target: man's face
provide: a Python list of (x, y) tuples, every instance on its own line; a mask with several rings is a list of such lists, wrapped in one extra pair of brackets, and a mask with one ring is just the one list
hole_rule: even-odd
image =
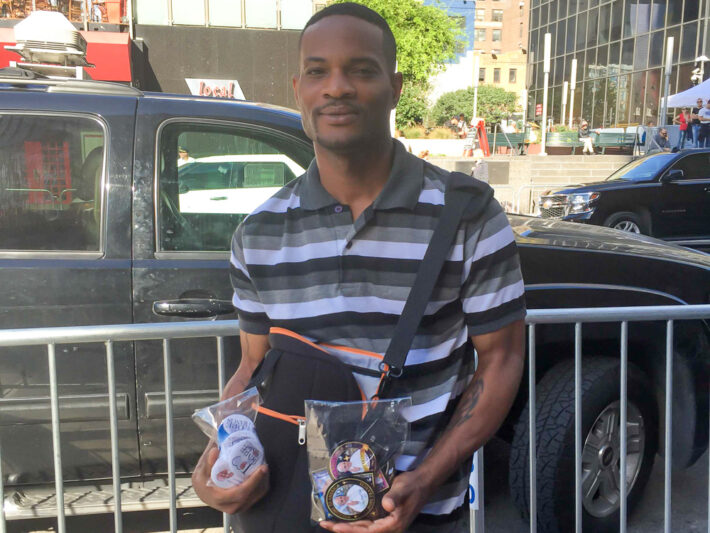
[(184, 160), (186, 160), (188, 157), (188, 153), (185, 151), (179, 151), (178, 153), (180, 158)]
[(389, 137), (389, 123), (390, 111), (397, 103), (401, 90), (401, 75), (391, 73), (384, 54), (382, 30), (374, 25), (352, 16), (333, 15), (324, 18), (307, 29), (303, 35), (301, 43), (299, 73), (293, 80), (295, 97), (302, 114), (302, 122), (306, 133), (317, 145), (335, 152), (350, 152), (360, 150), (373, 143)]
[(347, 495), (343, 495), (339, 496), (334, 497), (334, 503), (339, 506), (343, 506), (347, 504), (349, 500), (348, 499)]
[(699, 108), (703, 107), (703, 101), (702, 99), (698, 99), (697, 101), (697, 105)]
[(667, 131), (665, 130), (660, 130), (660, 135), (664, 137), (668, 136), (667, 135)]
[(710, 109), (710, 101), (709, 99), (706, 105), (706, 108)]

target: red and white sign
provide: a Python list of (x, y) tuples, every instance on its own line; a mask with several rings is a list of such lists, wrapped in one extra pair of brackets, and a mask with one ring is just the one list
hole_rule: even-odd
[(543, 108), (542, 104), (536, 104), (535, 113), (536, 116), (542, 116), (542, 108)]
[(186, 78), (186, 82), (192, 95), (213, 97), (218, 98), (246, 100), (237, 80), (194, 79)]

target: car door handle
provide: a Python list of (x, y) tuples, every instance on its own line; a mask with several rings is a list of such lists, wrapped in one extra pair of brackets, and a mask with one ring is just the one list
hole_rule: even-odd
[(234, 313), (235, 309), (230, 301), (204, 298), (185, 298), (172, 300), (156, 301), (153, 304), (153, 312), (158, 315), (165, 316), (174, 316), (186, 318), (207, 318)]
[(226, 196), (218, 196), (214, 197), (210, 197), (210, 200), (213, 201), (219, 201), (226, 200), (229, 198)]

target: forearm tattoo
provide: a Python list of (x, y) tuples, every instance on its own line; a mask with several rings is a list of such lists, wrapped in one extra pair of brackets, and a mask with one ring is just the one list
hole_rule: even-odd
[(473, 412), (484, 389), (484, 383), (482, 378), (478, 378), (473, 381), (470, 387), (467, 388), (459, 403), (450, 423), (449, 428), (454, 428), (463, 424), (473, 416)]

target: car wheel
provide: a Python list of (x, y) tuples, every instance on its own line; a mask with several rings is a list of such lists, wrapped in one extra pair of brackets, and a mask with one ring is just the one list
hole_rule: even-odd
[[(582, 463), (582, 480), (583, 530), (600, 533), (618, 531), (621, 493), (619, 483), (620, 457), (620, 365), (618, 360), (604, 356), (584, 359), (582, 371), (582, 432), (583, 438)], [(550, 369), (537, 385), (536, 450), (537, 458), (537, 528), (540, 533), (556, 533), (573, 531), (575, 523), (574, 408), (574, 361), (565, 361)], [(627, 473), (626, 480), (628, 509), (632, 509), (638, 502), (649, 477), (657, 448), (657, 415), (652, 386), (644, 374), (633, 365), (629, 365), (627, 421)], [(526, 405), (514, 430), (510, 461), (510, 487), (513, 500), (525, 519), (529, 522), (529, 470), (528, 409)]]
[(648, 234), (649, 232), (646, 225), (638, 214), (631, 212), (617, 212), (608, 217), (605, 221), (604, 225), (611, 228), (633, 233), (637, 233)]

